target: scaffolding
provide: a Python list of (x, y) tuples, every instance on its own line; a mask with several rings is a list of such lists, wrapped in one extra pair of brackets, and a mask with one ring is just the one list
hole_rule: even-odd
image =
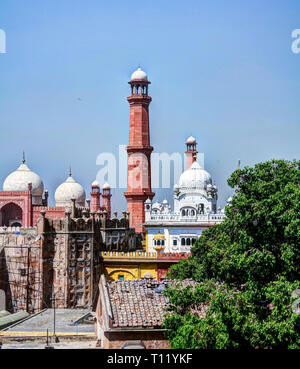
[(42, 289), (43, 285), (42, 280), (42, 273), (40, 264), (41, 256), (41, 250), (39, 245), (26, 244), (20, 245), (11, 245), (11, 243), (2, 243), (0, 247), (0, 289), (4, 289), (6, 296), (6, 302), (7, 310), (13, 313), (22, 310), (24, 310), (30, 313), (40, 310), (42, 297)]

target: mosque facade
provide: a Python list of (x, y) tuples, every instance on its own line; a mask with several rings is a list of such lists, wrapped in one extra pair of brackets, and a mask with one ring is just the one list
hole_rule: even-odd
[[(86, 194), (84, 189), (72, 176), (71, 169), (66, 180), (56, 189), (54, 197), (56, 206), (48, 206), (48, 198), (49, 194), (47, 190), (44, 191), (44, 185), (40, 176), (30, 169), (27, 165), (23, 154), (22, 164), (6, 178), (3, 184), (3, 191), (0, 191), (0, 227), (31, 227), (36, 226), (38, 220), (41, 216), (41, 212), (45, 212), (47, 218), (54, 219), (64, 217), (66, 209), (71, 208), (73, 203), (79, 208), (89, 210), (96, 212), (106, 211), (109, 218), (111, 215), (111, 198), (110, 187), (108, 183), (104, 184), (102, 193), (98, 181), (93, 181), (91, 188), (91, 200), (86, 200)], [(101, 202), (101, 196), (102, 195), (102, 205)]]
[(177, 184), (174, 185), (173, 194), (173, 209), (166, 199), (161, 202), (154, 202), (150, 199), (146, 199), (145, 206), (146, 249), (150, 252), (179, 253), (189, 253), (192, 246), (201, 235), (203, 231), (209, 227), (221, 223), (224, 219), (225, 215), (224, 209), (217, 208), (218, 190), (217, 186), (213, 183), (211, 175), (197, 162), (197, 143), (195, 138), (191, 136), (186, 140), (186, 169), (181, 175)]

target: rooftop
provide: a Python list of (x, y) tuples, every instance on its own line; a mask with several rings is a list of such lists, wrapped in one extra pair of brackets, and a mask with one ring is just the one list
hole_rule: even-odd
[[(162, 292), (163, 292), (167, 285), (173, 284), (179, 281), (172, 281), (166, 280), (160, 283), (156, 280), (148, 279), (142, 279), (138, 280), (131, 280), (107, 282), (108, 295), (109, 297), (112, 313), (112, 327), (114, 328), (131, 327), (160, 328), (163, 321), (166, 305), (168, 304), (167, 299)], [(189, 285), (196, 285), (196, 282), (189, 280), (182, 281), (182, 287), (185, 287)]]
[[(5, 329), (1, 332), (3, 336), (45, 336), (48, 328), (50, 336), (53, 332), (53, 322), (54, 314), (53, 309), (45, 309)], [(94, 324), (87, 323), (84, 321), (78, 324), (73, 324), (90, 312), (88, 309), (56, 309), (56, 335), (94, 335)]]

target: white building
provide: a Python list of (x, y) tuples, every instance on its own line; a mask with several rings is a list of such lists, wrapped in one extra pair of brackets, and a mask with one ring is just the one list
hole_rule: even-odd
[(156, 202), (153, 203), (149, 198), (145, 203), (146, 248), (148, 252), (162, 251), (163, 252), (189, 252), (191, 247), (196, 239), (200, 237), (204, 229), (208, 227), (222, 222), (225, 216), (224, 209), (217, 209), (218, 189), (212, 182), (211, 175), (201, 167), (197, 161), (196, 141), (194, 137), (190, 137), (186, 142), (187, 147), (186, 154), (186, 169), (181, 175), (178, 182), (174, 187), (174, 206), (173, 210), (166, 199), (162, 203)]

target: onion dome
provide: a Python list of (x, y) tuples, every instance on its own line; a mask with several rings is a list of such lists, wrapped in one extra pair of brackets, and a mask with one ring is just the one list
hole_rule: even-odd
[(103, 186), (103, 189), (110, 189), (111, 188), (108, 182), (105, 182)]
[(32, 185), (32, 203), (35, 205), (41, 205), (41, 201), (44, 187), (41, 177), (31, 170), (29, 168), (25, 163), (25, 158), (23, 157), (22, 164), (15, 171), (8, 175), (3, 184), (3, 191), (28, 191), (28, 184), (31, 183)]
[(184, 171), (181, 175), (179, 179), (179, 183), (178, 184), (181, 190), (186, 189), (191, 189), (206, 190), (208, 185), (212, 185), (212, 179), (210, 174), (202, 168), (201, 167), (198, 162), (195, 161), (191, 166), (190, 168)]
[(196, 143), (196, 139), (192, 136), (191, 136), (187, 139), (186, 144), (195, 144)]
[(133, 74), (132, 72), (131, 79), (132, 80), (143, 80), (141, 79), (147, 80), (148, 78), (146, 73), (139, 67)]
[(96, 179), (92, 184), (92, 187), (100, 188), (100, 184), (99, 183)]
[(75, 199), (75, 204), (79, 206), (85, 206), (85, 202), (86, 196), (84, 189), (79, 183), (77, 183), (70, 173), (68, 178), (57, 188), (55, 194), (55, 198), (56, 206), (70, 206), (72, 202), (73, 201), (70, 200)]
[(168, 205), (168, 201), (166, 200), (167, 199), (163, 200), (162, 204), (164, 205)]

